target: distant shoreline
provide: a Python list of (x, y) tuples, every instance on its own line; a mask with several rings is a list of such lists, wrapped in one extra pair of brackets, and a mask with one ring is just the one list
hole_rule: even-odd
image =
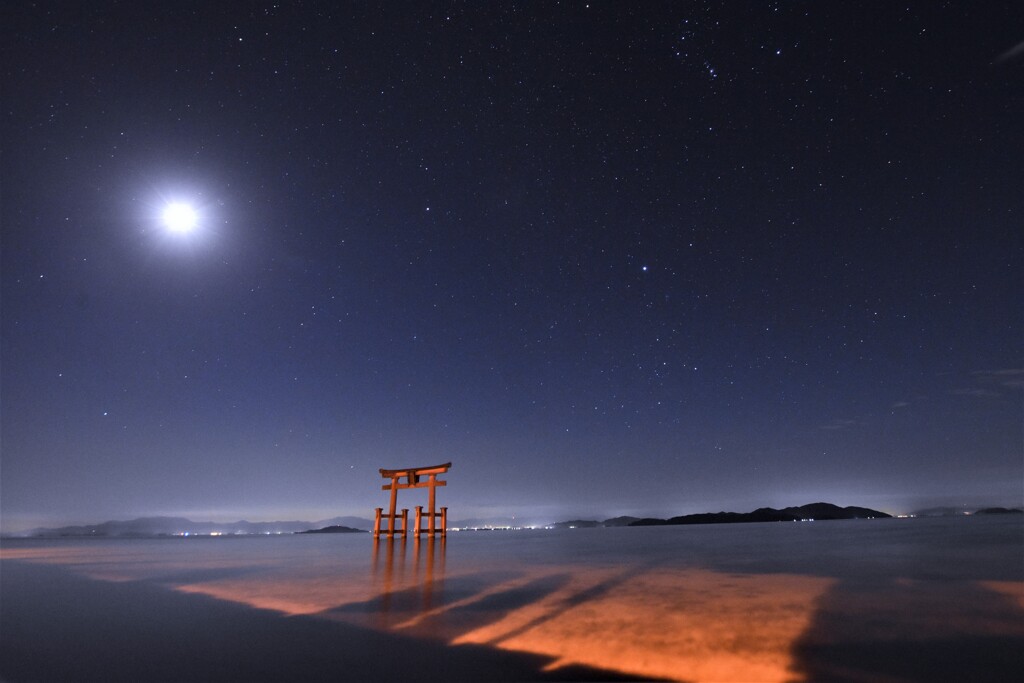
[(980, 515), (1024, 514), (1022, 509), (996, 507), (979, 509), (972, 512), (953, 512), (933, 513), (930, 509), (922, 514), (900, 515), (895, 516), (884, 512), (856, 506), (841, 507), (828, 503), (814, 503), (807, 505), (777, 509), (766, 507), (747, 513), (726, 512), (700, 513), (663, 518), (616, 517), (602, 521), (578, 519), (554, 524), (553, 528), (584, 528), (629, 526), (633, 527), (650, 526), (750, 523), (806, 521), (824, 521), (862, 519), (878, 519), (898, 517), (946, 517)]
[[(126, 538), (151, 539), (280, 536), (305, 534), (368, 533), (373, 522), (354, 517), (338, 518), (316, 522), (251, 522), (243, 521), (232, 523), (196, 522), (182, 518), (151, 517), (125, 521), (108, 521), (101, 524), (35, 529), (25, 532), (0, 535), (1, 539), (107, 539)], [(636, 526), (634, 527), (777, 522), (788, 521), (824, 521), (844, 519), (881, 519), (895, 517), (887, 513), (857, 506), (840, 507), (829, 503), (820, 503), (777, 509), (765, 507), (747, 513), (723, 512), (700, 513), (676, 516), (666, 519), (623, 516), (602, 520), (578, 519), (547, 524), (521, 525), (494, 521), (476, 520), (452, 523), (448, 529), (463, 531), (486, 530), (565, 529)], [(932, 508), (901, 517), (945, 517), (983, 515), (1005, 515), (1024, 514), (1019, 508), (989, 507), (968, 512), (950, 508)]]

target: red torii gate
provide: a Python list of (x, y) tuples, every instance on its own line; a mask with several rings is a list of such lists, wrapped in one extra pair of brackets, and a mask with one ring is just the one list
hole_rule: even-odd
[[(428, 520), (428, 529), (423, 529), (421, 525), (423, 516), (422, 506), (416, 506), (415, 529), (416, 538), (421, 533), (426, 532), (433, 536), (436, 532), (435, 520), (439, 517), (441, 521), (440, 532), (442, 537), (446, 537), (447, 515), (447, 507), (440, 507), (440, 513), (435, 512), (435, 487), (446, 486), (447, 482), (437, 479), (438, 475), (447, 472), (451, 466), (451, 462), (440, 465), (392, 470), (379, 469), (381, 476), (386, 479), (391, 479), (390, 483), (382, 486), (382, 490), (391, 490), (389, 512), (385, 515), (382, 508), (376, 508), (376, 516), (374, 530), (374, 538), (380, 537), (382, 519), (386, 518), (388, 522), (387, 534), (389, 538), (394, 536), (396, 518), (402, 518), (401, 534), (408, 536), (408, 509), (402, 509), (401, 514), (397, 514), (397, 492), (400, 489), (429, 487), (428, 504), (428, 511), (425, 515)], [(399, 482), (404, 477), (406, 482)]]

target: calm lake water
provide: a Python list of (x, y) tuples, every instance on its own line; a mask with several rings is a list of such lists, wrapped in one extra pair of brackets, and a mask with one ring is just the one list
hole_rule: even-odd
[(373, 540), (369, 534), (152, 539), (4, 540), (0, 549), (0, 677), (4, 680), (597, 680), (817, 681), (1008, 680), (1024, 669), (1024, 518), (1007, 516), (598, 529), (451, 532), (446, 540)]

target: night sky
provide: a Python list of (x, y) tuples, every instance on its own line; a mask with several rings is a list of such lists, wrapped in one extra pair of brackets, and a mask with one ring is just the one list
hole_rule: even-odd
[[(904, 3), (286, 3), (170, 2), (8, 3), (2, 15), (2, 509), (4, 530), (157, 514), (227, 521), (370, 516), (387, 501), (377, 469), (454, 462), (439, 498), (453, 518), (511, 516), (528, 521), (781, 507), (821, 500), (900, 513), (931, 505), (1021, 505), (1024, 500), (1021, 274), (1024, 268), (1024, 18), (1016, 2)], [(194, 230), (180, 235), (163, 226), (162, 211), (169, 202), (189, 203), (199, 215)], [(398, 499), (402, 507), (426, 502), (423, 491)]]

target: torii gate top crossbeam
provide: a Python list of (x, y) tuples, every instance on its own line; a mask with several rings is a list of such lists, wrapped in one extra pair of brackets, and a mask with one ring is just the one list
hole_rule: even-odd
[[(390, 490), (394, 487), (398, 489), (440, 486), (445, 486), (447, 482), (436, 479), (436, 475), (447, 472), (451, 466), (451, 462), (439, 465), (391, 470), (379, 469), (381, 476), (386, 479), (391, 479), (391, 483), (382, 486), (382, 490)], [(428, 476), (428, 481), (420, 481), (421, 476)], [(399, 483), (399, 479), (406, 477), (406, 483)]]

